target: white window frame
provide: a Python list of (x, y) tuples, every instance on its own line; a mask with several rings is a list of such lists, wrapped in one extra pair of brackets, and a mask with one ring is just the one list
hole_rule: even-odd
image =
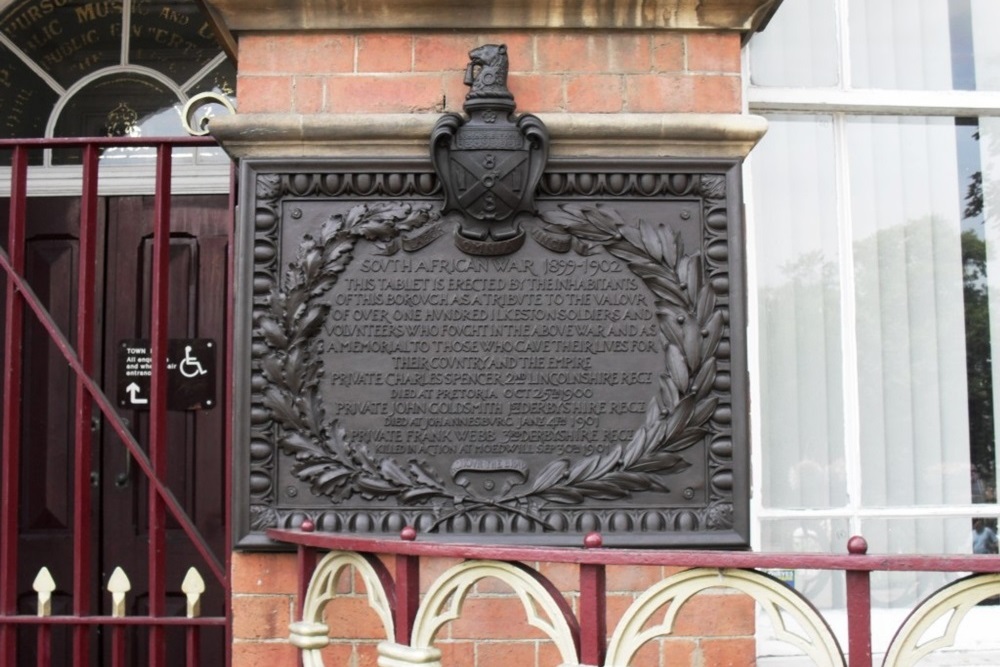
[[(744, 169), (747, 228), (748, 341), (750, 372), (752, 497), (751, 501), (752, 545), (755, 550), (762, 549), (761, 534), (764, 521), (778, 519), (847, 519), (851, 534), (862, 534), (862, 520), (869, 519), (948, 517), (997, 517), (998, 507), (992, 504), (932, 505), (913, 507), (866, 507), (861, 504), (861, 453), (855, 313), (854, 266), (850, 193), (847, 184), (850, 180), (850, 166), (844, 150), (847, 118), (857, 115), (972, 117), (1000, 117), (1000, 92), (988, 91), (942, 90), (938, 91), (863, 89), (852, 89), (850, 49), (843, 44), (847, 28), (847, 0), (836, 0), (840, 87), (792, 88), (751, 85), (749, 47), (743, 51), (744, 112), (754, 114), (799, 113), (832, 117), (839, 229), (841, 336), (847, 504), (841, 507), (824, 509), (790, 509), (765, 507), (762, 500), (763, 470), (766, 463), (761, 428), (760, 362), (758, 353), (760, 322), (754, 224), (752, 151)], [(842, 544), (834, 542), (833, 547), (846, 551), (846, 536)]]
[[(841, 362), (847, 502), (840, 507), (818, 509), (766, 508), (762, 496), (764, 469), (767, 461), (762, 433), (759, 290), (756, 241), (752, 151), (744, 167), (744, 190), (747, 232), (748, 361), (750, 377), (751, 417), (751, 543), (754, 550), (761, 551), (763, 527), (766, 521), (800, 519), (804, 521), (829, 520), (846, 521), (850, 535), (834, 537), (829, 547), (844, 552), (848, 536), (863, 534), (862, 524), (867, 519), (996, 517), (1000, 508), (995, 504), (929, 505), (901, 507), (862, 506), (859, 385), (853, 243), (850, 192), (850, 167), (845, 150), (847, 122), (852, 116), (873, 115), (940, 117), (1000, 117), (1000, 91), (854, 89), (851, 83), (851, 54), (844, 38), (848, 33), (847, 0), (836, 0), (839, 87), (769, 87), (751, 85), (749, 47), (743, 49), (743, 113), (760, 114), (805, 114), (832, 118), (836, 183), (840, 292)], [(872, 609), (873, 645), (885, 647), (909, 609)], [(995, 637), (996, 608), (987, 607), (966, 619), (963, 626), (979, 637)], [(759, 664), (769, 664), (769, 657), (784, 665), (779, 656), (796, 653), (764, 631), (758, 638)], [(830, 609), (823, 612), (840, 637), (846, 637), (846, 609)], [(994, 646), (975, 647), (980, 657), (1000, 658)], [(1000, 386), (993, 388), (1000, 408)], [(955, 647), (960, 652), (974, 647)]]

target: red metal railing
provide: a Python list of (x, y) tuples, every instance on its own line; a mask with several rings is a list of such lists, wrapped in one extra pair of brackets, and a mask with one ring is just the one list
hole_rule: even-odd
[[(6, 280), (2, 439), (0, 448), (0, 665), (18, 665), (16, 628), (27, 626), (37, 627), (37, 665), (50, 665), (50, 632), (53, 625), (70, 627), (72, 664), (85, 667), (90, 661), (91, 630), (95, 625), (111, 627), (111, 665), (125, 664), (122, 628), (133, 625), (148, 628), (150, 650), (147, 665), (158, 667), (165, 664), (164, 631), (168, 626), (186, 627), (188, 665), (197, 665), (198, 628), (228, 626), (228, 617), (179, 618), (165, 616), (165, 567), (167, 516), (171, 517), (185, 533), (228, 598), (228, 564), (219, 560), (164, 480), (166, 468), (166, 377), (168, 268), (171, 204), (171, 166), (174, 147), (214, 147), (218, 144), (206, 137), (184, 138), (79, 138), (0, 140), (0, 151), (11, 151), (11, 168), (7, 251), (0, 249), (0, 267)], [(150, 147), (156, 151), (152, 284), (152, 367), (150, 407), (149, 454), (144, 451), (94, 377), (96, 248), (100, 153), (102, 149)], [(72, 489), (73, 552), (72, 615), (42, 617), (18, 615), (18, 557), (21, 432), (22, 349), (26, 308), (40, 323), (75, 376), (75, 393)], [(91, 443), (92, 408), (94, 404), (148, 480), (149, 582), (149, 610), (146, 616), (119, 617), (93, 614), (91, 576), (94, 561), (90, 546), (92, 501), (90, 491), (93, 456)], [(82, 153), (77, 290), (76, 346), (71, 344), (25, 278), (25, 234), (29, 152), (41, 149), (80, 149)]]
[(599, 534), (588, 535), (583, 549), (454, 544), (419, 541), (413, 528), (404, 529), (399, 540), (377, 539), (313, 532), (311, 522), (302, 530), (271, 529), (267, 533), (272, 539), (297, 546), (298, 552), (298, 618), (302, 618), (304, 598), (319, 555), (325, 551), (357, 552), (372, 561), (375, 554), (395, 556), (395, 578), (380, 570), (380, 576), (386, 579), (397, 644), (409, 645), (419, 603), (419, 563), (421, 558), (452, 558), (524, 563), (568, 563), (579, 565), (579, 599), (577, 617), (568, 624), (576, 629), (579, 665), (604, 665), (607, 648), (605, 571), (608, 566), (663, 566), (685, 568), (718, 568), (722, 570), (766, 570), (773, 569), (840, 570), (846, 573), (848, 632), (848, 656), (850, 667), (870, 667), (872, 662), (871, 592), (870, 577), (872, 572), (941, 572), (987, 574), (1000, 573), (1000, 556), (990, 555), (868, 555), (866, 541), (859, 536), (849, 539), (847, 554), (761, 553), (730, 551), (693, 551), (602, 549)]

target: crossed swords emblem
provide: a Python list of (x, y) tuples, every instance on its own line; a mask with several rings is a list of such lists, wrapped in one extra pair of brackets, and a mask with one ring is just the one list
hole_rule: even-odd
[(510, 210), (498, 219), (504, 218), (520, 206), (522, 195), (512, 190), (503, 180), (528, 160), (528, 153), (519, 151), (509, 155), (497, 163), (495, 154), (490, 153), (483, 157), (481, 153), (470, 153), (452, 152), (451, 160), (474, 178), (475, 182), (458, 197), (458, 204), (467, 211), (476, 201), (483, 200), (482, 211), (474, 215), (481, 220), (492, 220), (497, 218), (495, 197), (508, 206)]

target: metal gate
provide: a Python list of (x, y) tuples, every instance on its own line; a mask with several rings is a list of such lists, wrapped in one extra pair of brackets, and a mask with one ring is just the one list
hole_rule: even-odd
[[(224, 544), (220, 558), (167, 481), (169, 443), (167, 378), (169, 275), (172, 209), (171, 174), (174, 147), (215, 147), (212, 139), (200, 138), (142, 139), (138, 138), (15, 140), (0, 141), (0, 156), (9, 151), (11, 158), (7, 245), (0, 252), (0, 275), (6, 284), (4, 307), (3, 394), (2, 439), (0, 443), (0, 665), (54, 664), (54, 646), (61, 663), (81, 666), (99, 660), (104, 664), (123, 665), (142, 648), (140, 663), (154, 666), (177, 663), (181, 654), (186, 665), (206, 664), (198, 636), (207, 629), (224, 634), (225, 662), (229, 662), (228, 578), (229, 446), (228, 418), (219, 444), (224, 468), (221, 519)], [(95, 285), (100, 276), (102, 251), (98, 247), (99, 169), (101, 152), (111, 148), (155, 150), (155, 194), (152, 200), (148, 321), (141, 326), (149, 335), (151, 371), (143, 446), (99, 381), (100, 365), (95, 359), (96, 338), (102, 335)], [(62, 359), (73, 387), (72, 403), (62, 414), (70, 415), (71, 457), (66, 463), (72, 542), (62, 547), (73, 552), (71, 581), (56, 581), (44, 562), (19, 562), (19, 505), (24, 495), (23, 453), (33, 445), (24, 438), (23, 401), (33, 381), (24, 371), (25, 327), (34, 317)], [(75, 314), (71, 332), (64, 331), (26, 277), (25, 248), (29, 156), (33, 151), (70, 148), (81, 151), (82, 171), (75, 263)], [(137, 468), (143, 485), (143, 542), (148, 544), (141, 577), (148, 582), (142, 603), (130, 607), (145, 612), (127, 614), (131, 574), (121, 569), (96, 573), (93, 540), (94, 431), (98, 422), (112, 433), (128, 469)], [(168, 534), (182, 533), (201, 561), (186, 571), (183, 582), (168, 581)], [(218, 409), (229, 415), (229, 357), (219, 358)], [(18, 591), (18, 579), (34, 575), (33, 615), (25, 612), (24, 591)], [(206, 589), (223, 601), (215, 615), (201, 615), (200, 606)], [(168, 588), (184, 591), (180, 616), (168, 604)], [(226, 254), (231, 254), (233, 185), (228, 201)], [(53, 612), (53, 594), (63, 590), (67, 608)], [(227, 292), (224, 329), (226, 342), (231, 331)], [(226, 257), (224, 283), (231, 286), (231, 256)], [(104, 590), (94, 590), (96, 579)]]

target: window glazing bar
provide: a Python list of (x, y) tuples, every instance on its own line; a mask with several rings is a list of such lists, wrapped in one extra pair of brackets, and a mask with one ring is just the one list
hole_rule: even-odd
[(853, 515), (849, 518), (851, 534), (862, 534), (857, 510), (862, 507), (862, 468), (861, 421), (857, 333), (857, 312), (855, 276), (855, 235), (852, 214), (852, 201), (850, 163), (847, 152), (847, 133), (846, 122), (843, 115), (833, 115), (833, 123), (837, 205), (840, 302), (841, 385), (843, 412), (843, 430), (847, 500)]
[(1000, 92), (969, 91), (853, 90), (751, 87), (746, 91), (751, 112), (797, 112), (826, 113), (837, 112), (863, 114), (937, 116), (1000, 116)]
[(802, 508), (798, 509), (766, 508), (759, 511), (757, 518), (761, 520), (806, 519), (810, 520), (827, 519), (855, 519), (876, 518), (880, 519), (899, 518), (933, 519), (982, 517), (991, 518), (997, 515), (996, 505), (988, 504), (971, 504), (967, 505), (936, 505), (887, 507), (881, 506), (859, 507), (843, 507), (822, 509)]

